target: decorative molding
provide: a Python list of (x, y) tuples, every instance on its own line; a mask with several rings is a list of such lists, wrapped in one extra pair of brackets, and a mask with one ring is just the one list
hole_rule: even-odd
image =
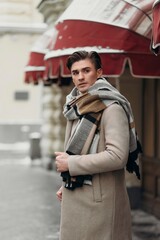
[(36, 9), (34, 5), (36, 4), (35, 1), (31, 0), (20, 0), (22, 1), (16, 0), (0, 0), (0, 32), (19, 32), (30, 33), (34, 32), (41, 33), (45, 30), (46, 26), (43, 21), (43, 15)]
[(43, 33), (47, 28), (47, 24), (43, 23), (36, 23), (32, 24), (26, 23), (0, 23), (0, 31), (1, 35), (3, 33), (28, 33), (26, 34), (31, 33)]
[(51, 25), (57, 20), (61, 13), (65, 12), (64, 11), (72, 0), (42, 0), (38, 6), (37, 7), (40, 13), (42, 13), (44, 17), (44, 22), (45, 22), (49, 25)]

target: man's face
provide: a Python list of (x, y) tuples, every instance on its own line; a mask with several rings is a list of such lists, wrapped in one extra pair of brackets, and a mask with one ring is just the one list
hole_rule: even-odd
[(73, 64), (71, 68), (71, 73), (73, 82), (77, 88), (81, 93), (85, 93), (88, 89), (91, 86), (96, 82), (97, 78), (101, 76), (102, 74), (102, 69), (98, 69), (97, 71), (94, 65), (91, 61), (90, 59), (84, 59), (86, 60), (81, 60), (74, 63)]

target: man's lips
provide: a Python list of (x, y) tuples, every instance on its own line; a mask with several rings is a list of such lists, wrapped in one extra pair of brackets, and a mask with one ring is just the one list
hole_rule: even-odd
[(78, 84), (78, 87), (83, 87), (87, 85), (87, 83), (82, 83)]

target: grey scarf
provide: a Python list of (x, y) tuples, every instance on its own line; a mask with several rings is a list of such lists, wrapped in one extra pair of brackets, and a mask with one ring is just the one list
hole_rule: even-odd
[[(139, 167), (136, 162), (138, 158), (138, 154), (142, 152), (141, 146), (138, 140), (137, 133), (136, 135), (134, 120), (130, 104), (126, 98), (116, 89), (104, 78), (100, 78), (89, 88), (87, 93), (81, 95), (77, 95), (77, 90), (75, 87), (72, 91), (67, 97), (66, 103), (64, 107), (64, 116), (69, 120), (80, 119), (80, 123), (69, 143), (68, 148), (66, 151), (68, 154), (73, 155), (88, 154), (93, 139), (95, 134), (98, 129), (99, 124), (102, 112), (106, 108), (110, 105), (116, 103), (122, 106), (127, 116), (130, 132), (129, 156), (127, 164), (126, 169), (131, 173), (135, 172), (139, 180), (140, 178)], [(76, 179), (78, 176), (72, 179), (74, 183), (72, 182), (68, 172), (66, 173), (62, 173), (63, 180), (65, 181), (67, 185), (75, 185), (76, 188)], [(84, 179), (88, 179), (88, 176), (79, 176)]]

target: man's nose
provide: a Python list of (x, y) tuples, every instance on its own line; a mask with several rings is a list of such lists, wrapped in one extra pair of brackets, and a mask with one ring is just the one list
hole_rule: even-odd
[(83, 80), (84, 78), (84, 74), (81, 72), (79, 72), (79, 77), (78, 75), (79, 80)]

